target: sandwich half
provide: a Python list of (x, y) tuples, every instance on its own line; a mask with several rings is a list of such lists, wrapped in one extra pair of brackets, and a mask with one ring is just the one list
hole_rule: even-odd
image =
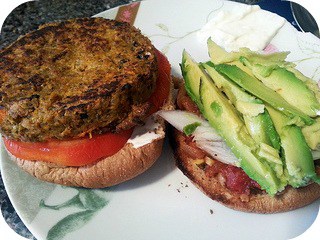
[(139, 30), (127, 23), (100, 18), (80, 18), (46, 24), (34, 31), (23, 36), (6, 48), (1, 50), (0, 75), (0, 129), (5, 147), (11, 157), (23, 169), (39, 179), (64, 185), (97, 188), (111, 186), (126, 181), (140, 174), (149, 168), (161, 154), (165, 130), (164, 121), (159, 117), (154, 115), (159, 109), (172, 109), (170, 66), (168, 61)]
[(319, 127), (319, 89), (315, 81), (304, 76), (294, 68), (293, 64), (285, 61), (287, 53), (277, 53), (266, 55), (242, 49), (238, 52), (228, 53), (209, 39), (208, 44), (210, 61), (203, 63), (197, 63), (185, 50), (183, 54), (181, 68), (184, 79), (181, 83), (177, 98), (177, 110), (160, 112), (161, 116), (174, 126), (173, 145), (178, 166), (185, 175), (199, 188), (211, 198), (235, 210), (260, 213), (271, 213), (288, 211), (302, 207), (315, 201), (320, 197), (319, 174)]

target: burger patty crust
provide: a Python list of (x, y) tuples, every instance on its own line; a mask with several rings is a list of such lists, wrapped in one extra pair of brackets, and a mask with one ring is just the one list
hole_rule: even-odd
[(141, 34), (139, 30), (126, 23), (100, 18), (82, 18), (56, 23), (45, 24), (38, 29), (20, 38), (15, 42), (0, 52), (0, 131), (8, 138), (26, 141), (45, 141), (49, 139), (63, 139), (81, 137), (88, 133), (101, 133), (109, 131), (116, 132), (130, 128), (144, 120), (150, 106), (147, 101), (154, 89), (157, 77), (157, 61), (155, 55), (155, 50), (149, 39)]

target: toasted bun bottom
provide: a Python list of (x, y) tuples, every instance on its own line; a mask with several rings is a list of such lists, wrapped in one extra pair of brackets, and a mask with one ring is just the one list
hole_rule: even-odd
[(223, 179), (219, 176), (212, 178), (208, 178), (205, 174), (205, 172), (194, 163), (194, 159), (190, 158), (183, 150), (183, 144), (186, 144), (184, 140), (183, 134), (176, 130), (174, 130), (175, 147), (174, 146), (177, 165), (184, 174), (201, 190), (212, 199), (217, 201), (230, 208), (241, 211), (260, 213), (272, 213), (290, 211), (307, 205), (320, 198), (320, 186), (314, 183), (302, 188), (296, 189), (288, 187), (279, 195), (272, 197), (265, 193), (251, 194), (249, 196), (236, 193), (231, 191), (223, 185)]
[[(67, 186), (83, 187), (88, 188), (102, 188), (112, 186), (129, 180), (139, 175), (151, 167), (161, 154), (165, 135), (165, 123), (163, 119), (156, 115), (156, 121), (161, 125), (156, 129), (156, 133), (160, 135), (158, 138), (147, 144), (135, 149), (131, 143), (126, 143), (124, 147), (114, 155), (100, 160), (96, 163), (90, 165), (79, 167), (73, 167), (63, 166), (47, 162), (26, 160), (18, 158), (12, 155), (7, 151), (11, 159), (15, 161), (19, 167), (28, 173), (41, 180)], [(174, 110), (173, 97), (173, 83), (171, 82), (170, 92), (167, 101), (162, 108), (164, 110)]]
[(112, 156), (103, 159), (94, 164), (80, 167), (67, 167), (61, 166), (51, 163), (40, 161), (30, 161), (17, 158), (9, 154), (12, 159), (17, 163), (17, 165), (30, 174), (41, 180), (68, 186), (72, 186), (90, 188), (101, 188), (115, 185), (133, 178), (140, 174), (152, 166), (161, 153), (165, 134), (163, 132), (162, 137), (157, 139), (150, 143), (139, 148), (135, 148), (130, 144), (127, 143), (121, 150)]

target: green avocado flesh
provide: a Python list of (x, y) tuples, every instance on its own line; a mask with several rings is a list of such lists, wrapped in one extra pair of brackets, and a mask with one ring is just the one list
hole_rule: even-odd
[[(243, 49), (238, 52), (229, 53), (209, 39), (208, 48), (211, 60), (204, 63), (198, 63), (184, 50), (182, 56), (181, 70), (184, 78), (186, 91), (209, 123), (225, 141), (239, 161), (239, 165), (249, 177), (257, 182), (268, 194), (273, 195), (284, 190), (287, 185), (295, 187), (302, 187), (313, 181), (319, 182), (319, 178), (315, 172), (315, 167), (310, 148), (316, 149), (320, 141), (311, 136), (315, 135), (320, 136), (320, 119), (317, 115), (320, 104), (318, 98), (320, 94), (310, 79), (303, 78), (293, 70), (295, 65), (284, 61), (288, 53), (278, 53), (270, 55), (265, 55), (253, 52), (247, 49)], [(300, 104), (294, 104), (293, 100), (301, 89), (306, 100), (301, 99)], [(188, 127), (187, 132), (194, 131), (196, 125)], [(286, 88), (284, 92), (277, 92), (278, 88)], [(261, 78), (272, 78), (266, 80)]]
[(299, 117), (308, 125), (314, 124), (314, 119), (313, 119), (294, 106), (289, 104), (283, 97), (276, 92), (269, 88), (257, 79), (249, 75), (238, 67), (234, 65), (221, 64), (215, 66), (215, 69), (221, 74), (228, 77), (232, 81), (234, 82), (247, 91), (259, 98), (263, 101), (269, 104), (273, 107), (281, 111), (288, 116), (292, 118), (295, 117)]
[(279, 133), (281, 140), (281, 145), (283, 152), (284, 159), (286, 167), (289, 177), (289, 184), (294, 187), (299, 187), (307, 185), (311, 179), (315, 178), (315, 168), (310, 148), (307, 144), (302, 132), (301, 128), (295, 125), (286, 125), (289, 120), (285, 115), (278, 111), (268, 106), (268, 110), (273, 121), (276, 129)]
[(243, 119), (251, 136), (256, 142), (258, 144), (262, 142), (274, 147), (279, 150), (280, 148), (280, 140), (278, 135), (274, 127), (271, 119), (268, 112), (265, 109), (263, 102), (248, 93), (244, 91), (238, 86), (232, 82), (226, 79), (215, 70), (213, 64), (207, 63), (203, 65), (209, 75), (217, 86), (226, 94), (228, 98), (237, 109), (243, 115)]
[(182, 59), (182, 63), (180, 65), (183, 77), (185, 81), (185, 87), (188, 94), (194, 102), (198, 105), (199, 109), (201, 109), (202, 108), (200, 100), (199, 91), (200, 82), (200, 78), (204, 76), (204, 72), (199, 68), (197, 64), (186, 51), (183, 51)]
[[(276, 65), (266, 66), (259, 64), (253, 64), (249, 63), (250, 68), (255, 77), (261, 81), (266, 86), (276, 92), (282, 97), (289, 103), (299, 109), (305, 114), (311, 117), (316, 117), (320, 110), (320, 105), (315, 95), (302, 80), (299, 79), (296, 75), (285, 68)], [(247, 63), (249, 62), (247, 59), (242, 57), (243, 61)]]
[[(229, 103), (228, 99), (223, 95), (215, 85), (207, 74), (203, 74), (199, 79), (195, 79), (195, 82), (199, 82), (199, 88), (193, 88), (200, 92), (193, 95), (199, 94), (201, 110), (204, 117), (208, 120), (210, 124), (224, 139), (235, 155), (240, 161), (240, 165), (244, 171), (248, 174), (248, 176), (258, 182), (262, 189), (266, 190), (269, 194), (273, 195), (282, 190), (283, 186), (282, 182), (276, 176), (276, 174), (267, 162), (262, 159), (259, 159), (256, 152), (258, 148), (253, 139), (250, 135), (244, 123), (239, 114), (233, 105)], [(198, 66), (197, 72), (201, 71), (201, 69), (197, 63), (193, 61), (194, 65), (190, 68), (195, 70)], [(190, 64), (192, 61), (187, 59)], [(200, 76), (195, 74), (191, 76)]]

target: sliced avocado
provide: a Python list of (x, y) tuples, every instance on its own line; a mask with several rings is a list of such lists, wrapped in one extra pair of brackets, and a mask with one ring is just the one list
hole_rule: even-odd
[(278, 151), (269, 145), (264, 143), (261, 143), (259, 151), (258, 150), (258, 155), (265, 158), (267, 161), (272, 162), (276, 164), (282, 165), (282, 160), (280, 158), (279, 151)]
[(272, 65), (284, 66), (289, 67), (295, 67), (295, 64), (290, 62), (286, 62), (285, 60), (289, 53), (290, 52), (277, 52), (269, 54), (262, 54), (255, 52), (254, 52), (247, 48), (241, 48), (239, 52), (240, 57), (239, 55), (238, 61), (242, 57), (248, 58), (249, 59), (253, 62), (267, 66)]
[(236, 109), (244, 116), (249, 117), (255, 117), (259, 115), (264, 113), (265, 109), (265, 106), (262, 101), (261, 101), (257, 99), (256, 101), (252, 102), (250, 102), (238, 100), (235, 104)]
[(225, 92), (228, 97), (234, 105), (236, 101), (250, 102), (252, 103), (256, 101), (256, 97), (253, 96), (243, 91), (237, 84), (227, 80), (223, 75), (216, 71), (215, 66), (212, 62), (201, 63), (202, 67), (203, 66), (214, 82), (216, 86), (224, 92)]
[(310, 78), (304, 75), (299, 71), (295, 68), (291, 67), (287, 67), (286, 69), (294, 74), (295, 74), (295, 76), (304, 82), (307, 86), (315, 95), (318, 101), (319, 103), (320, 101), (320, 90), (317, 82)]
[(244, 116), (245, 121), (251, 135), (257, 143), (263, 143), (267, 144), (271, 146), (277, 150), (280, 150), (280, 138), (276, 130), (268, 112), (265, 110), (266, 111), (262, 114), (261, 114), (256, 117), (252, 117), (250, 118), (246, 116)]
[(305, 138), (308, 145), (311, 149), (316, 150), (318, 145), (320, 144), (320, 117), (316, 118), (316, 122), (313, 124), (309, 126), (306, 126), (302, 128), (302, 132)]
[(215, 64), (227, 63), (232, 62), (239, 59), (240, 55), (238, 52), (230, 52), (230, 53), (226, 51), (221, 47), (214, 42), (210, 37), (207, 42), (209, 56), (210, 56), (212, 62)]
[(276, 175), (272, 168), (262, 160), (258, 158), (254, 152), (257, 150), (255, 143), (249, 134), (244, 124), (233, 105), (228, 100), (219, 90), (209, 78), (203, 77), (200, 82), (200, 97), (203, 107), (202, 112), (205, 117), (213, 128), (222, 136), (235, 155), (239, 160), (240, 166), (250, 178), (258, 182), (262, 189), (266, 190), (269, 194), (273, 195), (283, 190), (284, 186), (276, 176)]
[(207, 63), (210, 64), (217, 64), (226, 63), (238, 66), (240, 68), (248, 74), (253, 76), (253, 75), (250, 69), (240, 62), (239, 59), (242, 54), (243, 53), (237, 52), (230, 52), (230, 53), (226, 51), (221, 47), (214, 42), (213, 42), (210, 37), (207, 42), (208, 48), (208, 52), (211, 60), (212, 61)]
[(290, 104), (277, 93), (271, 89), (267, 87), (261, 82), (257, 79), (249, 75), (236, 66), (232, 65), (223, 64), (219, 64), (214, 66), (214, 67), (218, 72), (237, 84), (244, 89), (260, 99), (265, 102), (287, 115), (288, 117), (293, 118), (297, 116), (301, 118), (305, 124), (310, 125), (314, 123), (314, 119), (313, 119), (295, 107)]
[(238, 52), (228, 52), (218, 45), (210, 38), (209, 38), (207, 42), (209, 56), (210, 56), (211, 60), (214, 64), (231, 63), (231, 62), (238, 61), (241, 56), (247, 57), (248, 58), (255, 62), (263, 64), (276, 64), (290, 66), (294, 66), (294, 64), (285, 62), (286, 57), (288, 56), (289, 52), (279, 52), (268, 54), (262, 54), (255, 52), (254, 52), (247, 48), (240, 48)]
[(284, 166), (284, 162), (281, 158), (279, 154), (279, 150), (276, 149), (267, 144), (262, 143), (261, 142), (260, 147), (257, 153), (259, 157), (263, 158), (264, 160), (268, 162), (268, 163), (275, 172), (277, 177), (280, 179), (284, 187), (285, 186), (286, 186), (288, 182), (288, 176), (286, 172), (286, 170)]
[(184, 50), (182, 56), (182, 62), (180, 65), (183, 77), (185, 81), (185, 87), (188, 94), (191, 98), (198, 106), (200, 109), (202, 108), (200, 100), (199, 91), (200, 82), (200, 78), (204, 76), (203, 70), (199, 68), (198, 63), (194, 61), (190, 55)]
[(202, 64), (212, 79), (226, 95), (238, 111), (242, 113), (242, 117), (250, 135), (254, 140), (258, 147), (259, 145), (257, 154), (275, 171), (277, 177), (281, 179), (281, 183), (284, 187), (287, 183), (287, 178), (284, 174), (284, 168), (283, 163), (279, 156), (280, 144), (280, 139), (278, 134), (274, 127), (273, 123), (262, 101), (244, 91), (234, 83), (226, 79), (215, 70), (212, 63)]
[(301, 80), (293, 73), (289, 71), (285, 68), (275, 65), (271, 66), (266, 66), (259, 64), (250, 63), (246, 58), (242, 57), (240, 59), (251, 69), (255, 77), (264, 83), (264, 85), (278, 93), (281, 96), (290, 104), (293, 105), (301, 111), (311, 117), (316, 117), (320, 112), (320, 105), (313, 91), (310, 90), (305, 83)]
[(246, 92), (242, 90), (239, 86), (232, 82), (226, 79), (216, 71), (212, 63), (206, 63), (202, 64), (207, 71), (209, 75), (218, 87), (226, 94), (230, 101), (231, 101), (238, 111), (242, 113), (245, 124), (250, 134), (256, 143), (260, 144), (261, 142), (268, 144), (276, 149), (280, 150), (280, 139), (273, 125), (273, 123), (267, 111), (265, 111), (263, 102)]
[(289, 177), (289, 184), (296, 188), (307, 185), (311, 179), (314, 179), (316, 175), (315, 168), (310, 148), (308, 146), (300, 128), (295, 125), (286, 125), (290, 120), (287, 116), (271, 107), (267, 105), (267, 108), (274, 123), (276, 129), (280, 136), (281, 142), (282, 152)]

